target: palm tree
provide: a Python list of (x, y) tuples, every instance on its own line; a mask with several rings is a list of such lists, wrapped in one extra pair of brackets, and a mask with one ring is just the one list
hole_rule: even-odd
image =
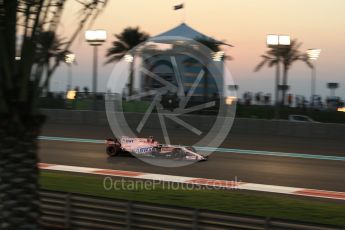
[[(44, 120), (37, 103), (40, 94), (45, 88), (45, 77), (42, 65), (37, 63), (38, 42), (43, 31), (52, 31), (48, 37), (50, 41), (60, 21), (60, 17), (66, 1), (58, 0), (25, 1), (21, 0), (2, 0), (0, 4), (0, 130), (0, 229), (14, 229), (18, 230), (29, 229), (40, 229), (39, 225), (40, 219), (39, 190), (38, 150), (38, 142), (37, 138), (40, 133)], [(103, 8), (106, 1), (90, 0), (77, 1), (82, 5), (82, 15), (79, 23), (74, 33), (62, 50), (67, 50), (75, 39), (78, 33), (83, 29), (85, 24), (90, 22), (95, 15)], [(23, 41), (20, 47), (16, 47), (16, 36), (23, 36)], [(48, 50), (42, 48), (40, 57), (50, 57)], [(56, 61), (50, 70), (51, 74), (57, 66)], [(16, 56), (16, 51), (20, 51), (20, 61)]]
[(59, 37), (52, 31), (45, 31), (40, 33), (36, 46), (36, 50), (35, 63), (38, 65), (42, 65), (42, 68), (46, 70), (46, 75), (44, 85), (44, 89), (45, 87), (48, 93), (50, 90), (50, 84), (49, 86), (50, 79), (54, 71), (52, 71), (52, 60), (58, 67), (62, 61), (63, 62), (66, 55), (71, 52), (69, 50), (65, 50), (64, 47), (66, 44), (65, 39)]
[[(313, 67), (309, 60), (306, 54), (299, 51), (299, 49), (302, 44), (296, 40), (292, 40), (290, 46), (281, 46), (271, 47), (263, 56), (261, 54), (262, 60), (256, 67), (254, 71), (259, 71), (262, 67), (266, 65), (269, 67), (277, 66), (276, 83), (276, 90), (280, 84), (280, 64), (284, 65), (283, 66), (283, 74), (282, 85), (285, 86), (282, 90), (282, 94), (281, 103), (283, 106), (285, 103), (285, 99), (287, 88), (288, 72), (294, 62), (298, 61), (302, 61), (306, 63), (309, 67)], [(278, 100), (277, 91), (276, 93), (276, 100)]]
[[(312, 63), (310, 62), (308, 57), (306, 53), (301, 53), (299, 50), (300, 46), (301, 48), (302, 43), (300, 43), (295, 39), (296, 40), (292, 40), (290, 45), (285, 48), (283, 48), (281, 53), (282, 57), (283, 71), (283, 78), (282, 83), (284, 86), (287, 85), (288, 77), (288, 72), (294, 62), (298, 61), (302, 61), (312, 68)], [(282, 103), (284, 106), (285, 102), (286, 95), (287, 89), (283, 88), (282, 93)]]
[(261, 55), (262, 59), (262, 61), (258, 64), (254, 70), (255, 72), (259, 71), (262, 67), (267, 65), (269, 68), (272, 67), (276, 66), (276, 70), (275, 89), (275, 102), (276, 106), (279, 100), (278, 90), (278, 86), (280, 83), (280, 52), (281, 50), (277, 48), (272, 48), (265, 52), (267, 53), (263, 55)]
[[(145, 41), (149, 38), (148, 34), (139, 30), (139, 27), (126, 27), (120, 34), (116, 34), (114, 35), (116, 39), (113, 43), (112, 47), (108, 49), (106, 56), (108, 59), (106, 62), (106, 64), (119, 61), (120, 60), (129, 52), (136, 47), (136, 46)], [(134, 59), (131, 61), (130, 68), (130, 72), (128, 88), (128, 95), (131, 96), (133, 92), (133, 86), (134, 64)], [(134, 58), (135, 53), (131, 54)]]

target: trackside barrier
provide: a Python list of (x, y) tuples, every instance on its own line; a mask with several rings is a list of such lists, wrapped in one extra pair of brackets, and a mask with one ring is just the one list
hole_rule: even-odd
[(304, 223), (278, 219), (236, 214), (216, 211), (189, 208), (141, 202), (102, 198), (84, 195), (46, 190), (40, 192), (41, 197), (42, 217), (42, 224), (52, 229), (114, 230), (119, 229), (135, 229), (158, 230), (177, 229), (182, 230), (186, 229), (223, 230), (233, 229), (270, 230), (336, 230), (345, 229), (340, 227)]
[[(316, 123), (293, 122), (282, 120), (269, 120), (261, 119), (235, 118), (231, 133), (238, 134), (266, 135), (279, 136), (302, 137), (311, 138), (309, 137), (318, 138), (345, 140), (345, 124)], [(92, 125), (109, 126), (105, 111), (75, 110), (43, 109), (40, 109), (48, 118), (47, 122), (54, 124)], [(182, 115), (178, 117), (202, 131), (208, 131), (215, 121), (217, 117), (204, 115)], [(137, 127), (138, 123), (143, 117), (143, 113), (126, 113), (125, 116), (129, 126)], [(145, 125), (146, 128), (155, 129), (161, 129), (158, 119), (157, 114), (152, 114), (152, 115)], [(166, 125), (169, 130), (184, 131), (183, 127), (176, 124), (168, 119), (166, 119)], [(117, 116), (115, 112), (113, 116)]]

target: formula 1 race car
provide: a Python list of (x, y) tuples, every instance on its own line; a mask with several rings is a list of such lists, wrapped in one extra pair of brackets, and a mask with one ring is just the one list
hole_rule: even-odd
[(146, 157), (161, 158), (181, 160), (189, 160), (200, 161), (207, 160), (207, 156), (204, 156), (196, 152), (194, 148), (190, 146), (187, 147), (183, 146), (179, 146), (159, 144), (151, 135), (149, 138), (132, 138), (123, 136), (119, 139), (106, 139), (106, 153), (110, 156), (116, 156), (122, 153), (130, 153), (138, 157)]

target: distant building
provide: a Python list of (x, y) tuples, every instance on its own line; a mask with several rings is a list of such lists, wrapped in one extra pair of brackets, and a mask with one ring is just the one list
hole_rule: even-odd
[[(177, 85), (179, 79), (175, 77), (174, 68), (171, 61), (171, 56), (174, 55), (180, 74), (180, 79), (186, 94), (190, 89), (197, 78), (200, 71), (204, 70), (205, 74), (196, 88), (193, 95), (196, 98), (204, 100), (218, 96), (222, 92), (223, 88), (217, 89), (217, 82), (220, 86), (224, 85), (223, 73), (223, 59), (216, 60), (215, 64), (222, 70), (219, 74), (219, 76), (211, 76), (208, 70), (211, 65), (207, 66), (204, 65), (196, 59), (184, 54), (177, 52), (173, 54), (168, 50), (158, 53), (154, 53), (154, 55), (148, 55), (149, 57), (144, 60), (143, 66), (147, 69), (165, 80)], [(214, 42), (218, 44), (225, 44), (205, 35), (197, 31), (186, 24), (183, 23), (170, 30), (153, 37), (153, 39), (163, 37), (163, 36), (168, 37), (174, 36), (175, 37), (182, 37), (199, 41), (200, 40), (206, 40)], [(163, 84), (149, 76), (144, 74), (141, 81), (140, 88), (144, 91), (150, 90), (150, 89), (163, 87)]]

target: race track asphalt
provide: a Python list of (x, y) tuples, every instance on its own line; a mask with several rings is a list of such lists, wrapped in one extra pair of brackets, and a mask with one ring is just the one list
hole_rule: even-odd
[[(112, 169), (126, 170), (173, 175), (232, 180), (236, 179), (242, 181), (256, 183), (328, 190), (345, 192), (345, 161), (338, 161), (258, 155), (249, 155), (234, 153), (216, 152), (211, 155), (208, 161), (177, 168), (168, 168), (149, 165), (133, 157), (118, 157), (108, 158), (105, 152), (105, 146), (101, 144), (56, 141), (40, 141), (40, 154), (41, 162), (57, 164)], [(345, 156), (344, 148), (342, 141), (326, 140), (320, 140), (309, 138), (302, 139), (289, 137), (253, 136), (231, 134), (223, 144), (222, 147), (243, 149), (273, 151), (338, 156)], [(102, 126), (89, 126), (48, 124), (44, 127), (42, 135), (47, 136), (100, 139), (101, 140), (112, 136), (110, 128)], [(185, 135), (180, 139), (189, 139)]]

